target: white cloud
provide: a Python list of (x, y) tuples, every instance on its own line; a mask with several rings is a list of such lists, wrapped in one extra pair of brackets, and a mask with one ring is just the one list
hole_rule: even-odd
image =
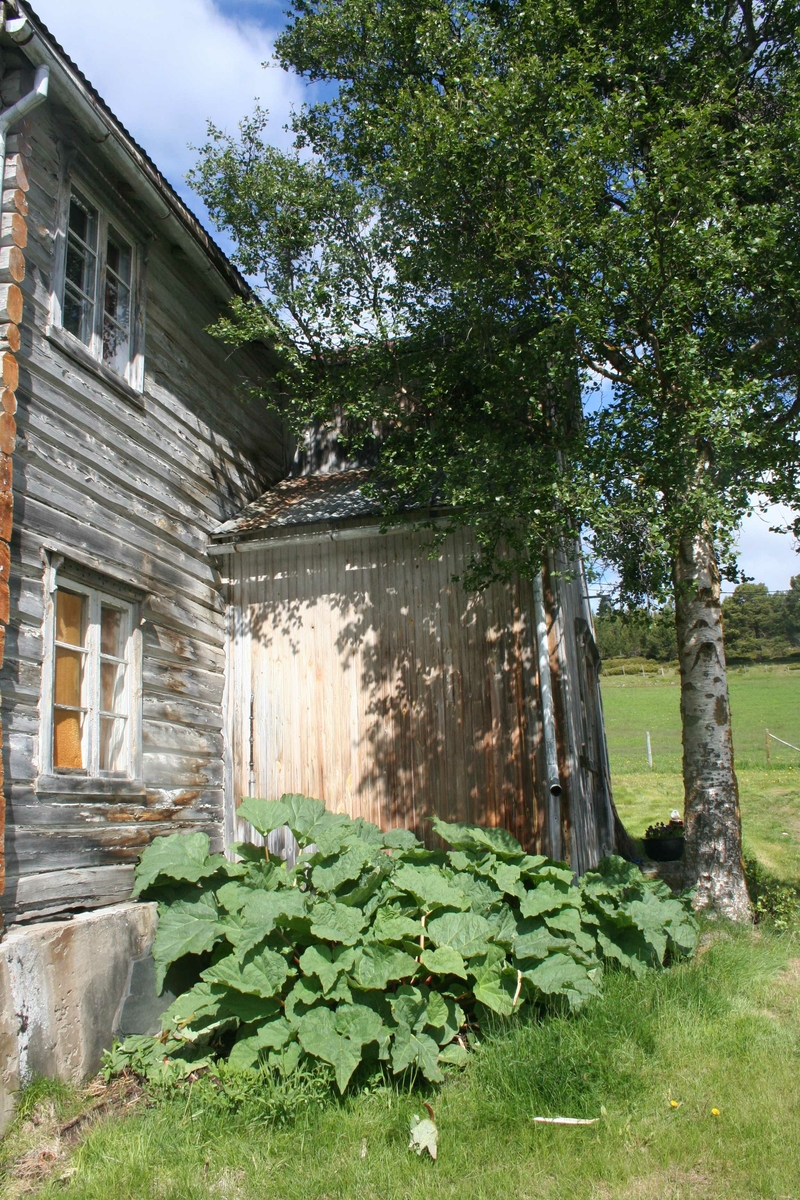
[(204, 141), (207, 118), (232, 134), (241, 118), (252, 111), (256, 97), (270, 112), (273, 121), (271, 140), (285, 146), (289, 139), (282, 129), (293, 105), (298, 106), (305, 89), (301, 81), (275, 67), (261, 67), (272, 56), (274, 32), (260, 23), (226, 18), (209, 0), (164, 0), (159, 4), (141, 4), (126, 0), (34, 0), (35, 11), (171, 183), (197, 210), (201, 206), (182, 181), (197, 156), (188, 147)]
[(757, 582), (764, 582), (771, 591), (788, 589), (791, 576), (800, 574), (800, 556), (797, 551), (793, 537), (789, 534), (771, 533), (770, 527), (788, 523), (792, 518), (792, 512), (781, 506), (772, 506), (763, 514), (754, 512), (744, 520), (738, 540), (739, 564), (743, 571)]

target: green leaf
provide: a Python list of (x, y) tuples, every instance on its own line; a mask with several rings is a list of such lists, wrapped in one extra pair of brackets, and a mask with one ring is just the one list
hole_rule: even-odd
[(274, 996), (281, 990), (289, 975), (289, 969), (283, 956), (270, 949), (265, 949), (259, 952), (250, 950), (241, 960), (237, 955), (230, 954), (203, 972), (201, 977), (209, 983), (222, 983), (238, 991), (266, 998)]
[(415, 1032), (405, 1024), (400, 1024), (394, 1036), (392, 1051), (392, 1070), (397, 1075), (414, 1064), (420, 1069), (425, 1078), (432, 1082), (440, 1082), (444, 1077), (438, 1064), (439, 1046), (432, 1038), (423, 1033)]
[(324, 860), (313, 868), (311, 876), (313, 885), (317, 890), (325, 892), (334, 892), (346, 882), (359, 879), (364, 865), (372, 862), (374, 850), (362, 842), (352, 847), (344, 853)]
[(469, 1060), (470, 1055), (466, 1048), (457, 1043), (451, 1043), (439, 1051), (439, 1063), (441, 1063), (458, 1066), (465, 1066)]
[(442, 975), (452, 974), (466, 980), (467, 976), (465, 963), (461, 954), (447, 945), (433, 950), (426, 950), (420, 955), (422, 964), (427, 970), (435, 974)]
[(501, 1016), (509, 1016), (514, 1010), (513, 1000), (518, 983), (517, 971), (498, 963), (490, 967), (482, 968), (475, 972), (475, 982), (473, 988), (475, 999)]
[(423, 930), (419, 918), (415, 919), (396, 913), (393, 909), (378, 909), (371, 933), (375, 939), (384, 942), (403, 941), (407, 939), (418, 939)]
[(302, 971), (307, 975), (316, 975), (319, 979), (324, 993), (330, 991), (340, 974), (347, 971), (352, 967), (355, 960), (355, 950), (348, 948), (340, 948), (333, 950), (326, 945), (308, 947), (300, 957), (299, 964)]
[(255, 1068), (264, 1050), (280, 1050), (289, 1042), (292, 1032), (288, 1022), (284, 1018), (280, 1017), (259, 1026), (256, 1030), (244, 1029), (232, 1048), (228, 1060), (230, 1066), (239, 1069)]
[(167, 969), (174, 962), (188, 954), (201, 954), (211, 949), (225, 934), (225, 927), (219, 918), (219, 913), (213, 894), (201, 892), (196, 899), (175, 901), (167, 907), (161, 907), (152, 953), (156, 966), (156, 984), (160, 993)]
[(366, 919), (360, 910), (332, 901), (323, 901), (315, 904), (310, 911), (312, 923), (311, 931), (316, 937), (329, 941), (342, 943), (346, 945), (355, 945), (359, 938), (359, 934), (366, 924)]
[(573, 1006), (577, 1007), (590, 996), (598, 994), (598, 990), (587, 969), (566, 954), (558, 953), (552, 955), (532, 969), (523, 972), (523, 977), (541, 993), (545, 995), (562, 994), (568, 997)]
[(389, 995), (389, 1002), (391, 1006), (393, 1018), (399, 1024), (405, 1024), (411, 1029), (421, 1030), (424, 1026), (426, 1017), (429, 995), (428, 988), (423, 989), (409, 985), (401, 985), (397, 990), (394, 996)]
[(345, 1090), (353, 1073), (360, 1063), (362, 1055), (361, 1044), (338, 1032), (334, 1013), (329, 1008), (319, 1007), (311, 1010), (300, 1021), (298, 1029), (298, 1039), (306, 1053), (325, 1061), (334, 1067), (337, 1084), (341, 1093)]
[(448, 823), (434, 817), (432, 823), (434, 831), (448, 844), (456, 850), (472, 850), (489, 849), (498, 854), (523, 856), (522, 846), (505, 830), (500, 828), (488, 828), (458, 823)]
[(384, 832), (382, 836), (383, 845), (389, 849), (407, 850), (422, 845), (410, 830), (395, 828)]
[(580, 893), (575, 889), (568, 889), (557, 887), (551, 882), (546, 881), (539, 884), (533, 889), (527, 891), (520, 905), (520, 912), (523, 918), (532, 918), (544, 913), (554, 912), (567, 906), (580, 907)]
[(195, 882), (213, 875), (226, 861), (223, 854), (209, 856), (210, 840), (205, 833), (195, 832), (187, 834), (174, 834), (154, 839), (144, 851), (135, 871), (135, 883), (132, 895), (136, 897), (156, 882), (176, 881)]
[(177, 997), (161, 1017), (162, 1030), (173, 1030), (205, 1020), (214, 1019), (226, 1008), (224, 1003), (228, 990), (223, 986), (213, 985), (200, 981), (186, 992)]
[(491, 925), (483, 916), (470, 912), (462, 913), (446, 913), (431, 920), (427, 925), (427, 932), (436, 947), (446, 946), (458, 951), (466, 958), (486, 952), (491, 934)]
[(291, 810), (281, 801), (268, 801), (263, 799), (249, 797), (243, 799), (236, 812), (237, 818), (249, 822), (262, 836), (266, 837), (276, 829), (288, 824), (291, 816)]
[(295, 1027), (302, 1017), (304, 1010), (311, 1008), (322, 1002), (324, 998), (321, 984), (317, 978), (309, 977), (301, 977), (295, 983), (286, 997), (284, 1009), (287, 1018)]
[(443, 871), (432, 865), (422, 868), (403, 863), (392, 876), (392, 884), (399, 890), (408, 892), (415, 897), (425, 911), (429, 912), (438, 907), (465, 909), (470, 907), (470, 900), (461, 889), (452, 884)]
[(370, 1007), (357, 1003), (346, 1005), (339, 1005), (335, 1013), (335, 1027), (337, 1032), (343, 1036), (347, 1037), (361, 1045), (380, 1040), (384, 1028), (384, 1024), (380, 1016)]
[(355, 986), (365, 990), (385, 990), (389, 981), (409, 978), (419, 969), (416, 960), (400, 949), (379, 943), (370, 943), (358, 952), (353, 970), (350, 975), (351, 980)]

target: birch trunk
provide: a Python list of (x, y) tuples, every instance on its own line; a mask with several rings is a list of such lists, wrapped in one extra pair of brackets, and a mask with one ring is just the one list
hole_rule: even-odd
[(721, 616), (720, 579), (713, 543), (707, 535), (683, 538), (674, 568), (677, 642), (680, 666), (686, 842), (685, 857), (688, 877), (697, 882), (696, 909), (712, 911), (739, 922), (751, 919), (752, 912), (745, 881), (741, 844), (741, 823), (737, 781), (734, 768), (729, 701)]

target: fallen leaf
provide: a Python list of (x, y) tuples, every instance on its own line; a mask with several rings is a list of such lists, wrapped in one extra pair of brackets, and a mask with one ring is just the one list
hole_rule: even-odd
[(415, 1149), (418, 1155), (422, 1155), (423, 1151), (427, 1149), (432, 1159), (437, 1160), (437, 1149), (438, 1129), (433, 1120), (420, 1118), (417, 1114), (414, 1114), (410, 1130), (410, 1136), (409, 1149)]

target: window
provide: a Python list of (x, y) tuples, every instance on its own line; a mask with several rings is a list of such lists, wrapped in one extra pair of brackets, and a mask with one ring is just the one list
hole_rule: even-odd
[(45, 775), (74, 775), (97, 779), (129, 779), (137, 775), (138, 725), (136, 710), (138, 690), (138, 641), (135, 635), (135, 605), (68, 576), (59, 576), (55, 587), (55, 568), (51, 568), (51, 603), (48, 607), (49, 645), (45, 660), (42, 733), (42, 768)]
[(134, 344), (134, 302), (136, 255), (132, 243), (122, 235), (101, 208), (91, 202), (84, 193), (73, 187), (69, 195), (62, 293), (60, 299), (62, 327), (87, 347), (93, 357), (136, 386), (136, 348)]

